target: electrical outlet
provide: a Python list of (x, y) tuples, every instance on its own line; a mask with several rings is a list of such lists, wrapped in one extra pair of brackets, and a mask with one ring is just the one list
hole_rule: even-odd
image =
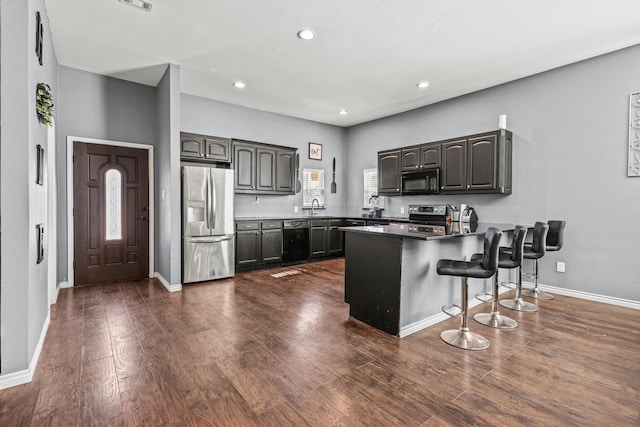
[(401, 208), (400, 206), (400, 214), (404, 214), (405, 213), (405, 209), (403, 205)]
[(558, 260), (557, 265), (557, 272), (565, 273), (565, 263), (563, 262), (559, 262)]
[(294, 206), (294, 213), (298, 213), (299, 211), (299, 210), (298, 206)]

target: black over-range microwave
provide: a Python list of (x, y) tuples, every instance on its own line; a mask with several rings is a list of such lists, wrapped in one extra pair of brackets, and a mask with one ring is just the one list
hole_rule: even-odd
[(432, 168), (430, 169), (425, 169), (417, 171), (406, 172), (402, 173), (402, 195), (419, 195), (440, 194), (440, 168)]

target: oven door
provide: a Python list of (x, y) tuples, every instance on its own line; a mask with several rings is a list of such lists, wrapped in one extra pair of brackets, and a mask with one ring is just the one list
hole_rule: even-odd
[(440, 184), (439, 180), (440, 172), (440, 168), (435, 168), (416, 172), (406, 172), (402, 174), (402, 194), (411, 195), (409, 194), (420, 195), (439, 194), (440, 190)]

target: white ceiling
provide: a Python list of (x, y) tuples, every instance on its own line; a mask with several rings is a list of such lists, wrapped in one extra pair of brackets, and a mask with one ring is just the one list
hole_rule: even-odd
[[(153, 0), (153, 11), (147, 12), (114, 0), (45, 0), (58, 62), (62, 65), (153, 86), (157, 85), (168, 62), (181, 65), (181, 92), (254, 108), (341, 126), (348, 126), (420, 107), (640, 43), (640, 0), (455, 0)], [(318, 35), (309, 42), (298, 39), (296, 34), (300, 28), (312, 28)], [(248, 85), (242, 91), (231, 86), (237, 79)], [(428, 89), (417, 89), (416, 84), (424, 79), (430, 82)], [(340, 108), (350, 111), (345, 117), (338, 114)]]

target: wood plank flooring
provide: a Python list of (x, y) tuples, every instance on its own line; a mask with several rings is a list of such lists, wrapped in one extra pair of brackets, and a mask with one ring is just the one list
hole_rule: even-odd
[[(400, 340), (348, 318), (348, 307), (343, 301), (344, 260), (336, 259), (288, 268), (239, 274), (232, 279), (186, 286), (178, 293), (170, 293), (154, 280), (60, 290), (58, 303), (52, 307), (51, 321), (33, 383), (0, 391), (0, 425), (5, 426), (169, 426), (320, 426), (329, 425), (368, 426), (518, 426), (640, 426), (640, 311), (560, 296), (551, 301), (539, 301), (539, 313), (521, 313), (503, 309), (521, 325), (513, 331), (498, 331), (470, 321), (471, 328), (492, 340), (489, 350), (474, 353), (452, 347), (439, 340), (441, 330), (458, 327), (459, 319), (451, 319)], [(274, 279), (270, 274), (295, 269), (302, 273)], [(488, 304), (474, 308), (473, 313), (490, 309)]]

